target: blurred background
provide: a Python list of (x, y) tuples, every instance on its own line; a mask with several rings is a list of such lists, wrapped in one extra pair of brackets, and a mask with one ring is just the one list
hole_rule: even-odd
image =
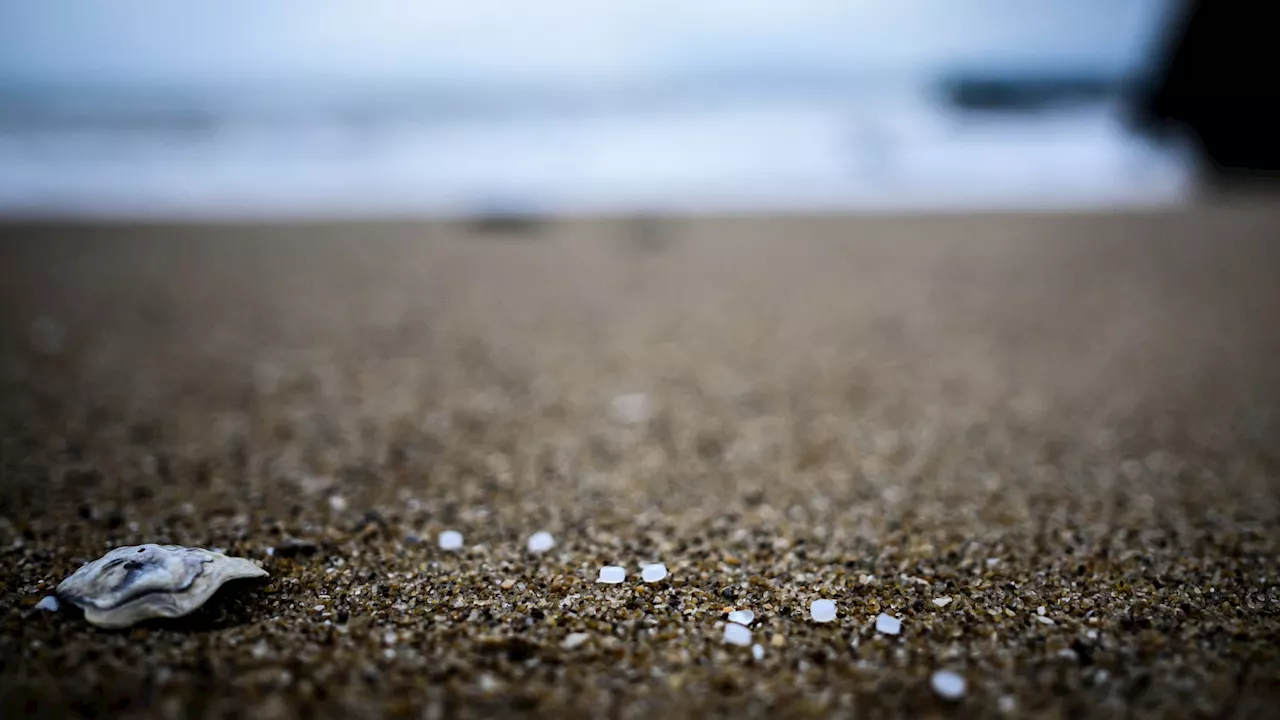
[(810, 0), (478, 1), (198, 0), (0, 2), (0, 213), (12, 216), (232, 217), (489, 213), (495, 210), (550, 213), (835, 210), (865, 208), (1086, 208), (1174, 204), (1190, 190), (1185, 141), (1134, 133), (1127, 101), (1152, 77), (1164, 37), (1183, 7), (1173, 0)]
[[(1275, 195), (1222, 192), (1214, 179), (1280, 172), (1280, 100), (1261, 1), (1093, 0), (0, 0), (0, 718), (35, 717), (958, 717), (1268, 717), (1280, 703), (1280, 322), (1280, 206)], [(179, 542), (263, 561), (272, 577), (183, 628), (98, 635), (69, 613), (38, 610), (58, 581), (111, 546)], [(729, 603), (758, 612), (759, 661), (720, 641), (719, 618)], [(674, 582), (640, 589), (595, 583), (601, 565), (669, 562)], [(962, 669), (971, 689), (957, 707), (930, 689), (931, 672)], [(806, 610), (817, 596), (840, 598), (840, 622), (818, 626)], [(532, 561), (524, 541), (538, 529), (555, 534), (557, 550)], [(466, 533), (467, 552), (444, 554), (431, 541), (446, 529)], [(902, 637), (882, 637), (872, 625), (880, 611), (902, 618)]]

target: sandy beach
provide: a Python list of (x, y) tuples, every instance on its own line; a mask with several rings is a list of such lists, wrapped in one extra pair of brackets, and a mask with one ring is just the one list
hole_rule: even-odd
[[(230, 225), (0, 225), (0, 716), (17, 717), (594, 717), (1265, 717), (1280, 700), (1280, 282), (1280, 205), (1256, 199), (1145, 213), (555, 220), (541, 224), (434, 222)], [(195, 616), (112, 632), (95, 629), (66, 604), (56, 614), (34, 608), (65, 576), (114, 547), (148, 542), (193, 544), (260, 561), (271, 577), (228, 586)], [(752, 649), (723, 643), (726, 612), (753, 609)], [(963, 698), (944, 700), (929, 685), (935, 670), (954, 670), (967, 681)], [(837, 602), (836, 621), (815, 623), (808, 608), (818, 598)], [(551, 552), (530, 554), (525, 538), (544, 529), (557, 539)], [(449, 528), (465, 535), (461, 552), (439, 550), (436, 535)], [(596, 583), (601, 565), (627, 567), (624, 584)], [(665, 562), (665, 580), (641, 583), (639, 567)], [(898, 636), (875, 630), (881, 612), (902, 621)]]

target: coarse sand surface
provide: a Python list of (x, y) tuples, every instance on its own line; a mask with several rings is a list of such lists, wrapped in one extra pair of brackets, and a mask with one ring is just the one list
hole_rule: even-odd
[[(540, 716), (561, 718), (796, 717), (1268, 717), (1280, 701), (1280, 203), (1252, 201), (1123, 214), (989, 215), (561, 220), (501, 229), (447, 221), (253, 225), (6, 225), (0, 242), (0, 716), (414, 718)], [(199, 545), (262, 562), (270, 577), (230, 584), (193, 616), (113, 632), (93, 628), (66, 602), (57, 613), (35, 608), (63, 577), (110, 548), (147, 542)], [(751, 609), (753, 649), (723, 643), (726, 614)], [(936, 670), (959, 672), (965, 694), (948, 701), (930, 686)], [(525, 544), (540, 529), (554, 534), (554, 548), (536, 555)], [(834, 599), (836, 620), (814, 623), (811, 602)], [(441, 551), (435, 538), (450, 528), (465, 536), (460, 551)], [(625, 583), (596, 583), (603, 565), (626, 567)], [(902, 621), (898, 636), (875, 631), (881, 612)], [(645, 584), (639, 568), (660, 561), (670, 574)]]

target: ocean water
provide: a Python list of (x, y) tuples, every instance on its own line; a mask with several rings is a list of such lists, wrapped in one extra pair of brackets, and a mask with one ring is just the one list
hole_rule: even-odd
[(385, 215), (454, 215), (499, 211), (582, 213), (686, 212), (1080, 208), (1168, 205), (1184, 200), (1191, 181), (1183, 153), (1150, 144), (1128, 132), (1114, 103), (1098, 102), (1032, 113), (1000, 115), (965, 113), (938, 103), (920, 87), (885, 90), (741, 91), (732, 89), (605, 98), (554, 98), (387, 93), (382, 95), (157, 93), (126, 96), (104, 92), (10, 94), (0, 105), (0, 215), (184, 218), (322, 217)]

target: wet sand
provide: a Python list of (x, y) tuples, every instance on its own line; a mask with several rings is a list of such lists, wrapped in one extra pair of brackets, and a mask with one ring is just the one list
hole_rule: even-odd
[[(1067, 215), (558, 221), (547, 224), (371, 223), (256, 226), (17, 226), (0, 227), (0, 639), (0, 713), (5, 717), (854, 717), (1263, 717), (1280, 701), (1280, 415), (1280, 209), (1257, 201), (1172, 212)], [(144, 542), (195, 544), (262, 561), (269, 579), (229, 586), (194, 617), (117, 632), (96, 630), (69, 608), (53, 614), (33, 608), (67, 574), (113, 547)], [(750, 607), (763, 658), (721, 641), (725, 611)], [(928, 676), (939, 668), (962, 673), (968, 692), (954, 703), (933, 694)], [(643, 392), (649, 416), (632, 424), (612, 416), (611, 399)], [(808, 603), (825, 597), (839, 604), (835, 623), (813, 623)], [(632, 577), (619, 586), (594, 582), (601, 564), (625, 565)], [(544, 528), (558, 539), (551, 553), (531, 556), (524, 540)], [(465, 534), (463, 552), (441, 552), (434, 539), (445, 528)], [(665, 561), (667, 580), (641, 584), (640, 564)], [(881, 611), (903, 621), (898, 637), (874, 631)]]

